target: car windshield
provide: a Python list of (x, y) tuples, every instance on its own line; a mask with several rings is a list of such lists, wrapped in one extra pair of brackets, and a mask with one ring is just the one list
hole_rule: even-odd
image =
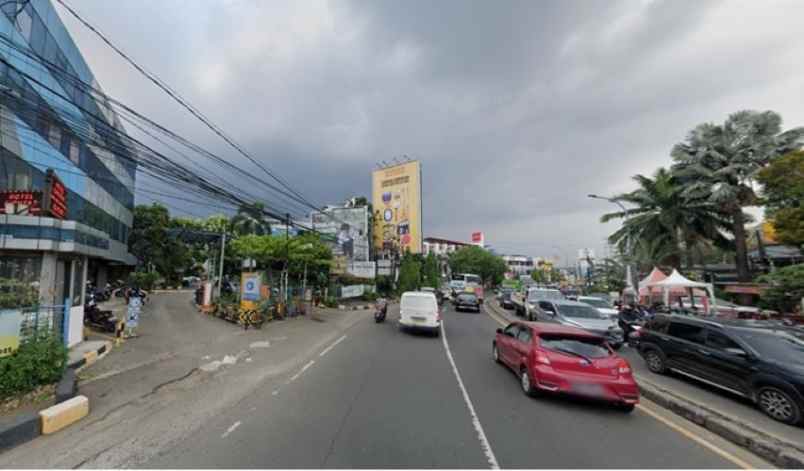
[(528, 301), (541, 300), (552, 300), (563, 299), (563, 295), (559, 291), (555, 290), (531, 290), (528, 294)]
[(560, 334), (541, 334), (539, 338), (542, 347), (551, 350), (571, 354), (588, 358), (605, 358), (612, 354), (605, 344), (604, 340), (591, 337), (583, 337)]
[(465, 282), (467, 283), (476, 284), (480, 284), (481, 282), (480, 277), (476, 275), (465, 275)]
[(761, 355), (777, 361), (788, 363), (795, 359), (795, 362), (800, 363), (804, 362), (804, 334), (797, 332), (780, 330), (741, 328), (733, 329), (740, 338), (753, 348)]
[(476, 296), (472, 294), (461, 294), (458, 296), (458, 300), (461, 301), (469, 302), (473, 302), (477, 300)]
[(559, 304), (558, 309), (560, 314), (566, 317), (576, 318), (597, 319), (601, 319), (601, 314), (595, 309), (590, 306), (583, 305), (579, 305)]
[(579, 301), (597, 308), (609, 308), (612, 306), (604, 300), (595, 298), (584, 298)]

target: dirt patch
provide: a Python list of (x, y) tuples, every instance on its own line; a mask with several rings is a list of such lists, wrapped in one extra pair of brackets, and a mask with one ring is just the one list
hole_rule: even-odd
[(5, 415), (9, 415), (19, 409), (35, 405), (41, 403), (44, 405), (54, 400), (55, 396), (56, 383), (53, 384), (40, 386), (30, 392), (6, 398), (0, 400), (0, 416)]

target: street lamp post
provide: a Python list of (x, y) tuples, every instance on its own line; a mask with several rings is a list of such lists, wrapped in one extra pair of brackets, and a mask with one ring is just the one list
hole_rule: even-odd
[[(639, 298), (638, 287), (638, 283), (632, 273), (631, 261), (629, 260), (626, 264), (626, 285), (631, 287), (634, 291), (636, 298)], [(625, 222), (629, 221), (629, 215), (624, 205), (619, 201), (615, 199), (594, 194), (587, 194), (589, 198), (604, 200), (619, 206), (623, 212)], [(628, 257), (631, 258), (631, 237), (627, 233), (625, 241), (625, 250)]]

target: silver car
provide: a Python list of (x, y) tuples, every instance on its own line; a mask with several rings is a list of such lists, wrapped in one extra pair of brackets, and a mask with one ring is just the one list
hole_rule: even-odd
[(537, 302), (536, 311), (538, 321), (556, 323), (580, 328), (605, 337), (611, 347), (617, 350), (622, 346), (625, 340), (623, 331), (618, 325), (617, 320), (601, 314), (598, 310), (591, 306), (581, 302), (565, 300), (542, 300)]

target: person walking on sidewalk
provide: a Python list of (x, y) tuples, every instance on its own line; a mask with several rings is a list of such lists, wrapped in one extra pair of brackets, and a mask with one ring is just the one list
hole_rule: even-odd
[(134, 285), (133, 287), (127, 290), (125, 294), (127, 306), (126, 327), (125, 337), (130, 338), (137, 337), (136, 330), (138, 326), (139, 316), (143, 300), (144, 294), (140, 289), (138, 285)]

